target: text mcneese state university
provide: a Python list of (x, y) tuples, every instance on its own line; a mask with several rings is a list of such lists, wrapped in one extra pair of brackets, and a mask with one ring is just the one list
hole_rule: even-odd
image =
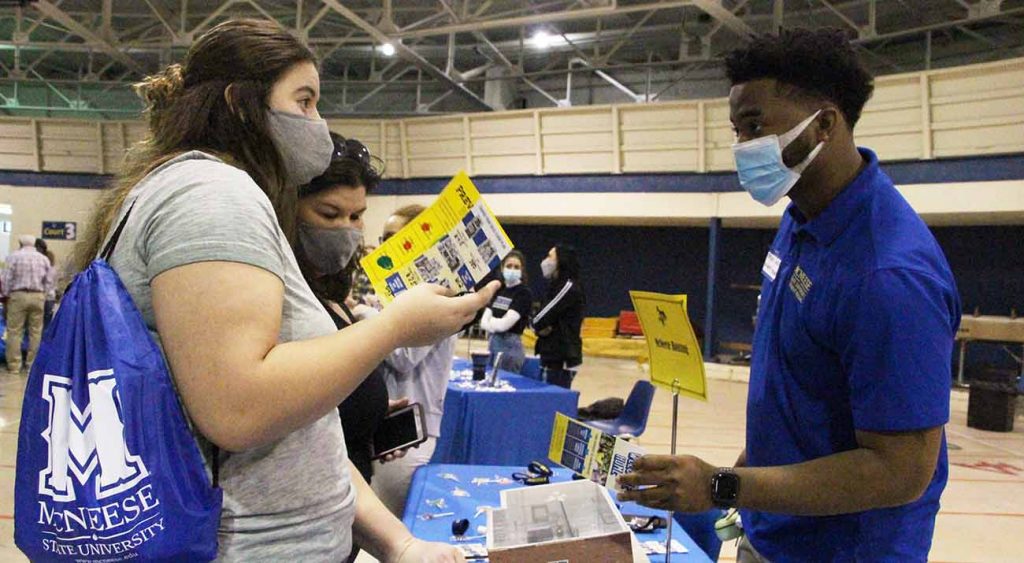
[(80, 507), (68, 510), (57, 510), (50, 508), (45, 501), (39, 501), (40, 509), (39, 524), (44, 525), (57, 532), (99, 532), (121, 527), (134, 522), (140, 518), (142, 514), (159, 506), (161, 502), (153, 497), (152, 486), (147, 484), (139, 489), (136, 493), (117, 502), (94, 508)]
[(136, 553), (130, 552), (156, 536), (157, 532), (164, 529), (164, 521), (161, 517), (151, 525), (133, 534), (129, 539), (108, 543), (88, 543), (73, 545), (61, 543), (57, 540), (43, 539), (43, 545), (45, 550), (56, 554), (73, 556), (78, 555), (85, 556), (108, 555), (125, 555), (122, 559), (126, 559), (138, 557)]

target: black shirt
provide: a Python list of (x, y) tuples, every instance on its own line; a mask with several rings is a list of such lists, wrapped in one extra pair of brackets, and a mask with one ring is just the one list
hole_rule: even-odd
[[(371, 481), (373, 472), (371, 460), (371, 446), (374, 434), (387, 413), (389, 396), (382, 370), (378, 365), (369, 375), (338, 407), (345, 438), (349, 458), (367, 482)], [(325, 305), (325, 307), (339, 330), (349, 326), (349, 322)]]
[(502, 319), (509, 310), (513, 310), (520, 314), (520, 319), (506, 333), (521, 334), (528, 325), (533, 299), (531, 290), (525, 284), (521, 283), (513, 287), (503, 286), (496, 295), (489, 307), (494, 319)]

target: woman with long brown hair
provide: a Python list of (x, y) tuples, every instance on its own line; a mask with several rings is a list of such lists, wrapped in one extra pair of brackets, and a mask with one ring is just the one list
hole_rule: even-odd
[(383, 561), (456, 561), (462, 558), (449, 547), (415, 540), (396, 518), (391, 517), (350, 465), (336, 408), (395, 347), (431, 344), (458, 331), (493, 296), (494, 288), (453, 299), (440, 287), (423, 285), (408, 290), (381, 315), (339, 331), (304, 281), (290, 244), (295, 236), (297, 189), (328, 168), (333, 147), (326, 124), (318, 115), (319, 79), (313, 54), (288, 32), (267, 21), (243, 20), (220, 24), (195, 42), (181, 65), (174, 65), (137, 86), (146, 105), (150, 136), (130, 153), (119, 181), (101, 200), (75, 264), (81, 268), (94, 258), (116, 224), (125, 225), (110, 261), (163, 349), (179, 395), (211, 467), (215, 458), (224, 499), (219, 538), (220, 560), (345, 560), (354, 535), (362, 547)]

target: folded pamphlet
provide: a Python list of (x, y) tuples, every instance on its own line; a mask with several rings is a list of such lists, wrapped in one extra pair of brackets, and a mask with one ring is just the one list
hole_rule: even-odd
[(646, 453), (643, 449), (636, 445), (569, 417), (561, 413), (556, 413), (549, 453), (549, 459), (592, 481), (613, 490), (617, 490), (617, 479), (619, 475), (632, 472), (635, 461)]
[(404, 291), (421, 283), (439, 284), (459, 293), (470, 291), (490, 272), (498, 268), (504, 258), (513, 248), (513, 244), (465, 172), (460, 172), (452, 179), (433, 204), (360, 262), (381, 302), (385, 304)]

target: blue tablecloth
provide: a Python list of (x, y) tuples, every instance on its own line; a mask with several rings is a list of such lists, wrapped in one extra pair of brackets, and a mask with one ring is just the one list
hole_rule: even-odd
[[(449, 384), (445, 400), (440, 435), (431, 463), (525, 465), (534, 460), (542, 460), (547, 458), (555, 412), (561, 412), (572, 417), (576, 416), (579, 393), (503, 371), (500, 377), (516, 388), (515, 392), (494, 392), (462, 389), (453, 383)], [(465, 365), (457, 362), (456, 366)]]
[[(476, 466), (431, 464), (418, 469), (413, 478), (410, 488), (403, 521), (415, 537), (430, 541), (451, 542), (451, 522), (464, 518), (471, 520), (468, 535), (476, 535), (477, 526), (486, 526), (486, 514), (475, 515), (479, 506), (500, 506), (500, 490), (522, 487), (518, 482), (511, 485), (472, 485), (473, 478), (510, 477), (514, 471), (522, 471), (526, 467), (485, 465)], [(705, 554), (676, 522), (673, 520), (673, 539), (677, 540), (690, 551), (685, 554), (673, 554), (671, 561), (679, 563), (710, 563), (710, 559)], [(632, 503), (623, 503), (620, 510), (626, 514), (646, 515), (655, 514), (665, 517), (667, 513), (655, 511)], [(636, 534), (639, 541), (657, 541), (664, 543), (667, 537), (667, 531), (663, 529), (652, 533)], [(556, 468), (552, 482), (570, 481), (572, 473), (565, 468)], [(453, 516), (423, 521), (419, 516), (424, 513), (454, 512)], [(445, 508), (439, 510), (425, 501), (445, 498)], [(459, 497), (452, 494), (456, 486), (470, 493), (468, 497)], [(459, 482), (444, 479), (440, 476), (447, 473), (457, 475)], [(663, 561), (665, 556), (652, 556), (652, 561)], [(480, 538), (471, 542), (485, 544), (487, 540)]]

